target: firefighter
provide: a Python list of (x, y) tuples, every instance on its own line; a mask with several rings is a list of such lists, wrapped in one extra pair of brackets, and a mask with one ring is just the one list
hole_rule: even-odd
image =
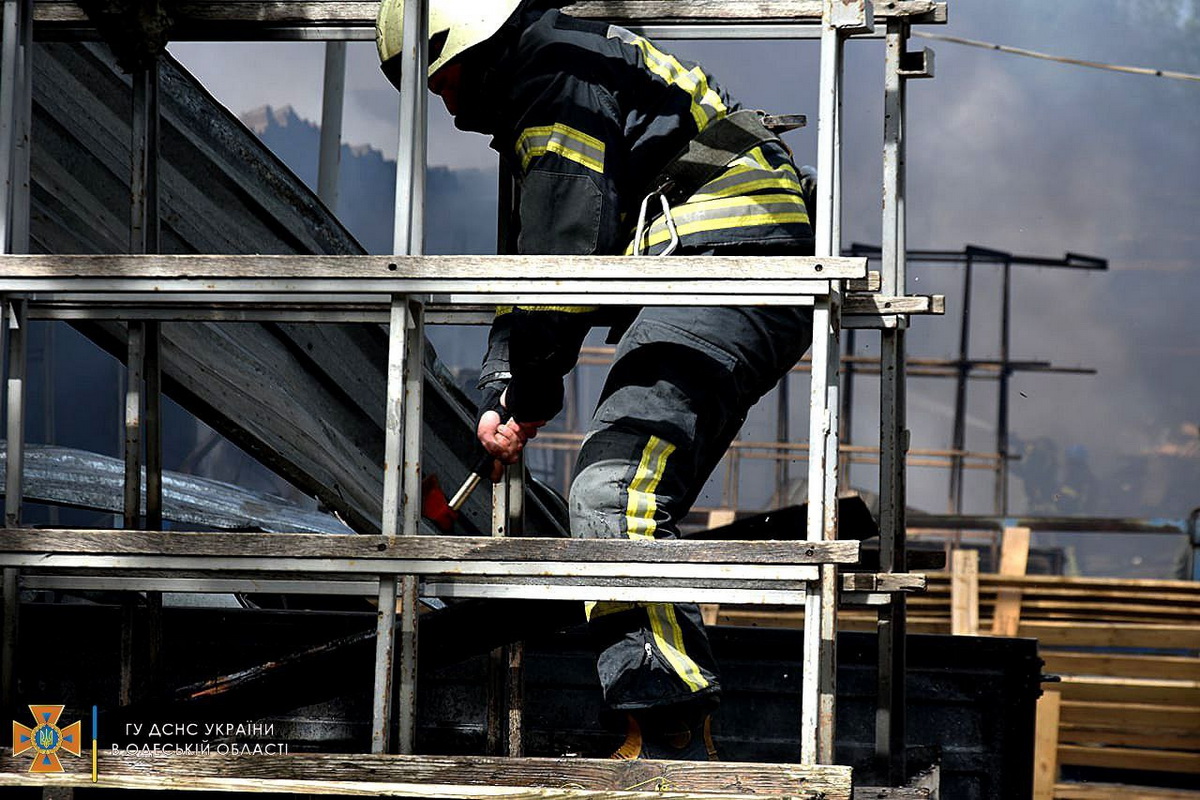
[[(681, 61), (646, 39), (618, 26), (577, 19), (532, 0), (430, 0), (429, 87), (440, 96), (460, 129), (487, 134), (520, 181), (518, 253), (632, 255), (812, 254), (812, 235), (801, 182), (788, 150), (755, 112), (743, 111), (700, 66)], [(572, 536), (581, 538), (671, 538), (752, 407), (801, 358), (811, 342), (811, 313), (802, 307), (639, 308), (614, 317), (595, 308), (517, 307), (497, 309), (479, 382), (484, 397), (476, 433), (486, 449), (502, 463), (512, 463), (537, 430), (562, 409), (564, 376), (575, 364), (584, 335), (595, 325), (609, 325), (617, 343), (615, 359), (579, 454), (569, 498)], [(585, 607), (598, 647), (598, 672), (607, 705), (627, 715), (627, 738), (614, 758), (715, 759), (709, 723), (720, 694), (718, 672), (696, 605), (591, 603)], [(383, 0), (376, 26), (383, 73), (398, 87), (404, 0)]]

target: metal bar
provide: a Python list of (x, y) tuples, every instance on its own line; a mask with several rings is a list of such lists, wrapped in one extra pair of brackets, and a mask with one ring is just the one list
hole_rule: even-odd
[(336, 215), (337, 211), (346, 70), (346, 58), (347, 46), (345, 41), (332, 41), (325, 44), (324, 75), (318, 169), (318, 196), (328, 209)]
[(30, 188), (32, 101), (32, 29), (33, 7), (32, 0), (21, 0), (17, 38), (18, 45), (15, 74), (16, 82), (14, 94), (14, 136), (12, 142), (11, 190), (9, 224), (9, 237), (10, 253), (24, 253), (29, 251), (30, 229)]
[(707, 292), (723, 291), (747, 279), (770, 285), (866, 278), (867, 257), (804, 256), (697, 256), (684, 259), (637, 260), (622, 256), (563, 256), (550, 259), (530, 255), (458, 256), (181, 255), (131, 256), (109, 255), (21, 255), (0, 259), (0, 291), (38, 292), (60, 290), (114, 292), (128, 291), (127, 285), (145, 285), (138, 291), (204, 293), (335, 291), (339, 293), (416, 294), (440, 291), (423, 287), (421, 281), (444, 285), (444, 292), (496, 292), (511, 291), (563, 291), (548, 287), (562, 281), (574, 281), (587, 290), (606, 289), (618, 291), (631, 280), (644, 281), (660, 292), (664, 284), (688, 281), (690, 292), (707, 282), (724, 288)]
[[(959, 363), (956, 385), (954, 416), (952, 436), (952, 449), (958, 451), (963, 449), (965, 442), (965, 425), (969, 351), (973, 264), (973, 254), (968, 250), (964, 266), (962, 315), (960, 324)], [(963, 477), (961, 459), (955, 458), (951, 468), (949, 494), (947, 510), (951, 513), (962, 513), (963, 491)]]
[(996, 452), (1002, 456), (996, 466), (994, 505), (994, 512), (1003, 515), (1007, 513), (1008, 465), (1007, 457), (1009, 444), (1009, 387), (1011, 375), (1009, 367), (1011, 333), (1011, 264), (1006, 261), (1003, 267), (1003, 277), (1000, 346), (1000, 356), (1001, 368), (997, 390), (998, 394)]
[[(848, 448), (853, 440), (853, 413), (855, 377), (857, 372), (856, 363), (856, 331), (852, 329), (845, 332), (845, 351), (847, 355), (842, 360), (841, 381), (842, 385), (840, 419), (840, 442), (839, 479), (842, 490), (850, 490), (852, 486), (850, 471), (852, 455)], [(799, 364), (793, 371), (802, 368)]]
[(18, 60), (21, 12), (23, 8), (22, 0), (4, 0), (0, 34), (0, 252), (10, 253), (13, 210), (13, 172), (16, 140), (19, 118), (17, 110), (18, 78)]
[(382, 535), (395, 536), (401, 533), (401, 507), (403, 485), (404, 435), (405, 415), (403, 405), (406, 386), (407, 326), (408, 313), (406, 299), (400, 295), (393, 297), (389, 327), (389, 351), (387, 373), (384, 468), (384, 489), (381, 528)]
[(124, 482), (124, 529), (141, 529), (142, 445), (142, 395), (144, 388), (144, 380), (146, 323), (134, 322), (129, 324), (127, 334), (126, 373), (124, 416), (125, 425), (124, 446), (125, 477)]
[[(421, 502), (421, 480), (420, 469), (424, 373), (423, 364), (424, 333), (423, 310), (419, 302), (410, 299), (407, 303), (405, 324), (409, 326), (405, 343), (403, 419), (403, 520), (402, 535), (415, 536), (419, 534)], [(418, 581), (414, 575), (406, 574), (400, 580), (399, 684), (397, 689), (398, 711), (398, 751), (403, 754), (412, 754), (415, 750), (417, 711)]]
[(791, 439), (790, 428), (790, 370), (780, 380), (777, 386), (776, 409), (776, 441), (781, 446), (777, 452), (779, 457), (776, 464), (776, 474), (775, 478), (777, 503), (781, 504), (785, 502), (788, 490), (790, 466), (788, 453), (785, 446)]
[(391, 729), (395, 650), (395, 635), (398, 580), (395, 575), (382, 575), (379, 580), (377, 600), (377, 618), (372, 715), (371, 752), (377, 754), (389, 753), (391, 749)]
[(25, 446), (25, 416), (28, 322), (26, 315), (26, 300), (11, 297), (7, 299), (8, 366), (6, 403), (7, 416), (6, 439), (5, 527), (15, 528), (21, 525), (21, 506), (23, 495), (24, 452)]
[[(880, 392), (880, 570), (888, 573), (906, 571), (904, 510), (906, 497), (905, 477), (907, 448), (904, 325), (881, 331)], [(886, 45), (884, 87), (883, 212), (882, 284), (885, 292), (892, 295), (906, 289), (904, 194), (906, 86), (900, 74), (908, 32), (904, 21), (889, 20)], [(906, 780), (905, 715), (905, 645), (906, 611), (903, 597), (893, 597), (893, 602), (880, 608), (877, 621), (878, 645), (878, 678), (875, 735), (875, 756), (877, 773), (888, 776), (888, 785), (899, 786)]]
[(423, 253), (425, 178), (427, 151), (427, 124), (428, 0), (415, 0), (404, 5), (404, 61), (401, 75), (397, 171), (393, 252), (414, 255)]
[(328, 558), (316, 559), (290, 559), (279, 557), (236, 558), (208, 555), (116, 555), (20, 552), (0, 552), (0, 566), (33, 567), (48, 569), (165, 570), (203, 573), (224, 571), (239, 574), (371, 575), (380, 573), (415, 574), (431, 576), (538, 577), (548, 580), (580, 578), (621, 582), (642, 586), (646, 581), (675, 579), (695, 581), (699, 586), (711, 581), (741, 580), (770, 583), (802, 583), (816, 579), (816, 565), (808, 564), (784, 566), (613, 562), (542, 562), (538, 561), (456, 562), (440, 560)]

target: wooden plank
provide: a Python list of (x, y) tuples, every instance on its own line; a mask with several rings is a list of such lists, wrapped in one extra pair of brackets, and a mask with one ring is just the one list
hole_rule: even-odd
[[(222, 32), (227, 39), (239, 33), (249, 37), (255, 30), (286, 27), (370, 28), (374, 26), (378, 2), (349, 2), (345, 0), (274, 0), (270, 2), (236, 2), (232, 0), (180, 0), (171, 6), (176, 23), (171, 37), (178, 40)], [(775, 23), (780, 24), (816, 23), (821, 19), (822, 0), (692, 0), (685, 4), (672, 0), (594, 0), (572, 4), (567, 11), (575, 16), (631, 24)], [(946, 3), (932, 0), (896, 0), (876, 5), (876, 18), (909, 17), (915, 21), (940, 23), (946, 21)], [(87, 17), (76, 2), (40, 0), (35, 3), (35, 25), (87, 25)]]
[(1120, 703), (1161, 704), (1200, 707), (1200, 682), (1189, 681), (1127, 678), (1100, 678), (1066, 675), (1058, 685), (1064, 699), (1087, 701)]
[(924, 590), (925, 584), (925, 574), (911, 573), (846, 573), (841, 576), (842, 591), (847, 592), (857, 591), (890, 593), (895, 592), (919, 592)]
[(118, 292), (121, 279), (186, 279), (193, 283), (191, 291), (211, 290), (211, 283), (223, 280), (279, 279), (344, 281), (381, 280), (393, 281), (420, 280), (448, 282), (494, 280), (496, 275), (507, 275), (515, 284), (508, 289), (521, 290), (524, 279), (555, 281), (654, 281), (707, 280), (733, 284), (750, 280), (827, 280), (866, 277), (866, 259), (839, 257), (696, 256), (685, 259), (641, 259), (619, 256), (565, 256), (552, 259), (523, 255), (486, 256), (214, 255), (73, 255), (69, 256), (7, 255), (0, 257), (0, 291), (23, 291), (21, 280), (48, 279), (98, 279), (115, 282), (108, 290)]
[(1183, 656), (1160, 656), (1073, 652), (1059, 652), (1042, 650), (1039, 654), (1045, 662), (1044, 671), (1055, 674), (1088, 675), (1119, 678), (1118, 677), (1200, 681), (1200, 659)]
[[(823, 797), (850, 800), (850, 767), (726, 762), (621, 761), (592, 759), (511, 758), (321, 754), (310, 753), (246, 757), (213, 753), (119, 753), (101, 752), (98, 767), (100, 781), (95, 787), (153, 788), (164, 789), (199, 788), (253, 792), (281, 792), (450, 798), (518, 798), (522, 800), (589, 799), (636, 800), (682, 800), (699, 795), (706, 798)], [(29, 785), (53, 776), (27, 775), (28, 760), (0, 754), (0, 786)], [(80, 772), (59, 776), (58, 785), (80, 785), (91, 777), (81, 764)]]
[(329, 559), (480, 561), (552, 561), (587, 562), (774, 564), (855, 563), (860, 543), (853, 541), (807, 542), (737, 542), (665, 540), (608, 540), (434, 536), (396, 537), (358, 535), (192, 533), (129, 531), (0, 529), (0, 553), (206, 556)]
[(1194, 791), (1104, 783), (1064, 783), (1056, 784), (1054, 796), (1056, 800), (1200, 800), (1200, 791)]
[[(1030, 529), (1022, 527), (1011, 527), (1005, 529), (1002, 537), (1000, 575), (1024, 575), (1027, 567), (1030, 539)], [(991, 634), (1001, 636), (1016, 636), (1020, 623), (1021, 593), (1019, 589), (1004, 588), (998, 592), (993, 618)]]
[(1053, 800), (1054, 788), (1058, 775), (1057, 751), (1059, 739), (1060, 712), (1062, 699), (1060, 692), (1046, 689), (1038, 701), (1036, 712), (1033, 789), (1032, 800)]
[(944, 296), (891, 296), (869, 295), (847, 295), (843, 302), (842, 313), (847, 316), (864, 315), (874, 316), (892, 314), (922, 314), (937, 315), (944, 314)]
[(1087, 727), (1118, 726), (1129, 729), (1163, 728), (1194, 734), (1196, 740), (1200, 742), (1200, 707), (1184, 707), (1177, 705), (1168, 705), (1125, 703), (1117, 704), (1105, 702), (1079, 701), (1065, 700), (1062, 705), (1060, 724), (1064, 726)]
[(1098, 767), (1144, 771), (1200, 774), (1200, 752), (1164, 751), (1139, 748), (1093, 747), (1078, 745), (1060, 745), (1058, 756), (1061, 765)]
[(1021, 622), (1019, 636), (1038, 638), (1043, 647), (1092, 647), (1147, 648), (1167, 650), (1200, 650), (1200, 626), (1188, 624), (1111, 623), (1071, 622), (1067, 623), (1051, 621), (1027, 620)]
[(1159, 750), (1194, 750), (1199, 746), (1196, 732), (1162, 728), (1144, 729), (1129, 729), (1111, 726), (1093, 727), (1079, 727), (1067, 725), (1059, 728), (1060, 741), (1065, 744), (1094, 745), (1145, 748)]
[[(1200, 596), (1200, 582), (1176, 580), (1030, 575), (1002, 575), (989, 573), (981, 575), (981, 589), (992, 590), (1000, 586), (1012, 586), (1024, 589), (1069, 590), (1073, 589), (1097, 593), (1107, 590), (1134, 591), (1151, 590)], [(949, 573), (931, 573), (930, 582), (948, 585), (950, 578)]]
[(951, 586), (951, 633), (955, 635), (977, 635), (979, 630), (978, 561), (978, 550), (958, 549), (951, 552), (952, 579)]

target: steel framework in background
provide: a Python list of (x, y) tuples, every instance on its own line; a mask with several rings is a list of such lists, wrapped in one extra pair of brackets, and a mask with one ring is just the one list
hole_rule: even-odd
[[(881, 569), (884, 574), (905, 573), (904, 469), (908, 440), (904, 411), (906, 313), (904, 129), (906, 82), (932, 76), (932, 52), (907, 52), (910, 24), (945, 22), (945, 4), (931, 0), (897, 0), (876, 11), (867, 0), (817, 0), (753, 4), (749, 13), (736, 1), (685, 5), (634, 1), (621, 3), (580, 2), (571, 9), (582, 16), (632, 22), (647, 35), (710, 38), (788, 37), (820, 39), (817, 258), (775, 264), (783, 279), (758, 270), (762, 280), (729, 285), (697, 258), (670, 267), (678, 275), (653, 302), (696, 302), (708, 289), (712, 302), (813, 302), (815, 323), (810, 397), (808, 550), (817, 559), (809, 569), (769, 573), (802, 581), (806, 620), (801, 763), (832, 763), (836, 567), (848, 555), (835, 548), (838, 468), (840, 339), (845, 278), (865, 278), (852, 259), (840, 275), (834, 268), (841, 245), (841, 108), (845, 44), (851, 37), (882, 37), (886, 42), (882, 299), (844, 321), (848, 326), (879, 328), (884, 339), (881, 392)], [(407, 4), (405, 76), (411, 83), (402, 94), (395, 242), (398, 257), (373, 281), (355, 282), (337, 266), (316, 259), (275, 262), (230, 259), (225, 266), (199, 257), (171, 261), (152, 256), (153, 82), (146, 77), (138, 104), (146, 110), (133, 152), (146, 154), (133, 184), (131, 250), (147, 255), (73, 264), (74, 279), (47, 278), (44, 263), (9, 258), (2, 283), (8, 323), (8, 473), (4, 567), (4, 665), (11, 666), (16, 644), (17, 567), (29, 564), (19, 526), (24, 374), (24, 295), (29, 293), (150, 292), (168, 319), (174, 299), (197, 284), (174, 276), (209, 274), (204, 292), (275, 292), (286, 311), (291, 298), (327, 294), (329, 319), (355, 318), (334, 301), (338, 292), (373, 292), (386, 298), (390, 327), (382, 550), (408, 538), (411, 546), (434, 547), (437, 542), (410, 539), (418, 530), (422, 343), (426, 301), (437, 299), (451, 306), (507, 302), (501, 287), (474, 272), (458, 281), (443, 277), (448, 260), (420, 259), (424, 202), (426, 1)], [(28, 230), (28, 66), (34, 24), (48, 38), (93, 37), (95, 28), (74, 2), (5, 0), (0, 89), (0, 140), (5, 158), (4, 228), (6, 252), (19, 252)], [(379, 577), (373, 752), (411, 752), (415, 725), (417, 567), (390, 563), (369, 569)], [(174, 39), (313, 39), (337, 41), (371, 38), (375, 4), (324, 1), (304, 3), (198, 2), (176, 8)], [(211, 568), (259, 569), (258, 562), (216, 557), (222, 546), (197, 534), (140, 534), (127, 529), (139, 514), (140, 443), (131, 439), (126, 452), (129, 478), (126, 534), (134, 544), (127, 560), (88, 550), (87, 537), (61, 543), (61, 563), (118, 569), (134, 563), (170, 569), (176, 563), (209, 564)], [(905, 608), (902, 594), (894, 594), (879, 613), (880, 671), (876, 758), (894, 786), (905, 778), (903, 697)], [(591, 302), (627, 302), (627, 295), (599, 279), (593, 284), (543, 274), (526, 260), (525, 300), (572, 302), (571, 285)], [(597, 599), (650, 589), (618, 567), (616, 585), (590, 586), (595, 571), (581, 566), (564, 574)], [(335, 205), (334, 135), (331, 129), (322, 147), (322, 197)], [(329, 50), (327, 82), (329, 119), (336, 119), (338, 52)], [(170, 541), (183, 548), (176, 557), (158, 557), (152, 549)], [(310, 561), (300, 568), (319, 574), (335, 567)], [(496, 572), (529, 562), (527, 557), (504, 561)], [(544, 594), (572, 594), (562, 587), (534, 587)], [(398, 724), (391, 723), (392, 697), (400, 699)], [(703, 584), (700, 567), (679, 573)], [(143, 430), (130, 402), (130, 429)], [(130, 380), (129, 395), (143, 394), (139, 380)], [(214, 310), (231, 300), (217, 293)], [(146, 482), (151, 497), (160, 475)], [(312, 280), (288, 277), (295, 268)], [(280, 554), (272, 568), (291, 563)], [(150, 455), (149, 472), (162, 469)], [(150, 519), (159, 513), (147, 497)]]

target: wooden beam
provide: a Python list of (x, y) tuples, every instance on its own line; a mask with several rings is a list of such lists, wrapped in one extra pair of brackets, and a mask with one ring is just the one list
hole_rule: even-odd
[(1046, 690), (1038, 700), (1036, 717), (1032, 800), (1052, 800), (1058, 771), (1057, 751), (1059, 742), (1059, 731), (1061, 700), (1061, 694), (1053, 690)]
[(1045, 662), (1045, 671), (1056, 674), (1085, 675), (1120, 678), (1143, 678), (1173, 680), (1200, 681), (1200, 659), (1186, 656), (1127, 655), (1121, 654), (1076, 652), (1059, 652), (1042, 650), (1039, 654)]
[(607, 540), (436, 536), (394, 537), (360, 535), (194, 533), (103, 530), (40, 530), (0, 529), (0, 553), (247, 557), (292, 559), (431, 560), (451, 562), (510, 561), (757, 564), (792, 565), (826, 563), (855, 563), (860, 543), (853, 541), (808, 542), (735, 542), (667, 540)]
[(1094, 747), (1078, 745), (1060, 745), (1058, 755), (1060, 765), (1097, 767), (1143, 771), (1200, 774), (1200, 752), (1164, 751), (1136, 748), (1106, 747)]
[[(1004, 530), (1001, 548), (1000, 574), (1005, 576), (1024, 575), (1027, 567), (1030, 539), (1030, 528), (1012, 527)], [(1006, 589), (998, 591), (991, 633), (998, 636), (1016, 636), (1019, 631), (1021, 607), (1021, 593), (1019, 589)]]
[(1151, 704), (1165, 704), (1195, 707), (1200, 707), (1200, 682), (1130, 678), (1100, 678), (1065, 675), (1058, 684), (1064, 699), (1101, 702)]
[(1102, 727), (1106, 725), (1145, 729), (1162, 728), (1187, 732), (1193, 734), (1196, 740), (1200, 742), (1200, 707), (1191, 706), (1126, 703), (1120, 703), (1065, 700), (1062, 705), (1060, 725), (1078, 727)]
[(952, 551), (951, 564), (952, 575), (951, 584), (951, 634), (956, 635), (977, 635), (979, 631), (978, 551), (971, 549), (959, 549)]
[(850, 800), (851, 771), (849, 767), (725, 762), (620, 761), (589, 759), (511, 758), (321, 754), (287, 754), (252, 758), (212, 753), (119, 753), (101, 752), (98, 765), (100, 782), (92, 785), (87, 770), (58, 776), (28, 775), (27, 759), (0, 754), (0, 786), (61, 785), (102, 788), (201, 789), (229, 791), (394, 796), (420, 798), (503, 798), (515, 800), (688, 800), (697, 796), (712, 800), (764, 800), (768, 798), (819, 798)]
[(1097, 623), (1081, 621), (1064, 622), (1036, 620), (1021, 621), (1019, 635), (1040, 639), (1041, 647), (1086, 647), (1149, 648), (1176, 651), (1200, 650), (1200, 627), (1193, 624), (1111, 623)]
[[(212, 36), (225, 39), (254, 38), (255, 33), (282, 28), (373, 28), (377, 14), (378, 2), (350, 2), (346, 0), (275, 0), (271, 2), (238, 2), (230, 0), (179, 0), (171, 6), (176, 23), (171, 36), (176, 40)], [(576, 16), (628, 24), (708, 24), (716, 23), (781, 24), (817, 23), (821, 20), (822, 0), (691, 0), (687, 4), (669, 0), (593, 0), (572, 4), (567, 11)], [(905, 17), (917, 22), (942, 23), (946, 21), (946, 3), (933, 0), (896, 0), (875, 5), (876, 18)], [(77, 3), (54, 0), (39, 0), (35, 4), (35, 27), (42, 29), (49, 27), (90, 27), (87, 17)]]

